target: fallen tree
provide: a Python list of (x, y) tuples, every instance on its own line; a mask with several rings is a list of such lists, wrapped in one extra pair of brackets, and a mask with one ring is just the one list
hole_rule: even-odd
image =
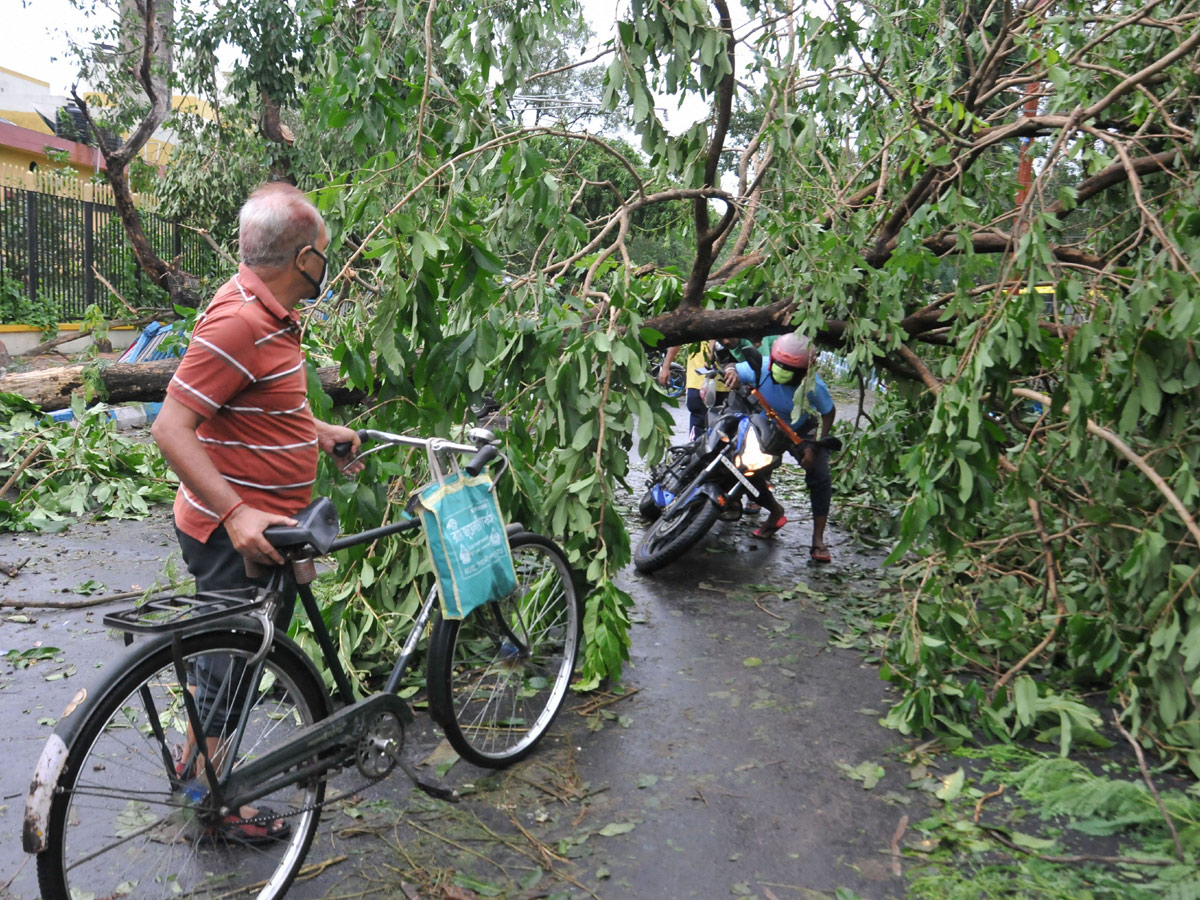
[[(840, 351), (851, 370), (889, 369), (911, 380), (891, 382), (869, 445), (841, 468), (843, 493), (872, 491), (869, 517), (855, 523), (849, 502), (834, 508), (844, 524), (882, 530), (922, 561), (894, 621), (886, 673), (904, 692), (890, 719), (903, 730), (987, 730), (1004, 738), (1095, 739), (1096, 717), (1076, 698), (1102, 689), (1135, 736), (1200, 771), (1200, 555), (1189, 524), (1146, 476), (1149, 468), (1187, 511), (1200, 500), (1200, 370), (1194, 338), (1200, 331), (1200, 162), (1194, 137), (1200, 94), (1198, 11), (1188, 0), (934, 4), (879, 3), (759, 8), (739, 24), (724, 0), (637, 0), (607, 45), (602, 104), (627, 107), (655, 176), (643, 179), (632, 158), (603, 176), (586, 160), (621, 155), (594, 135), (530, 126), (518, 110), (538, 72), (532, 50), (559, 27), (576, 4), (549, 0), (514, 16), (450, 4), (332, 5), (310, 34), (319, 65), (295, 117), (308, 165), (296, 174), (328, 213), (334, 285), (363, 315), (329, 322), (336, 357), (352, 384), (404, 399), (371, 412), (380, 428), (442, 433), (487, 389), (523, 427), (506, 436), (515, 476), (501, 486), (507, 510), (561, 540), (596, 588), (589, 600), (587, 684), (619, 673), (629, 630), (626, 601), (613, 578), (630, 553), (617, 502), (635, 438), (647, 457), (661, 450), (666, 428), (638, 338), (669, 343), (797, 328)], [(386, 616), (411, 601), (399, 573), (417, 571), (416, 552), (347, 565), (339, 598), (365, 599), (358, 654), (384, 656)], [(689, 209), (690, 257), (646, 274), (635, 238), (637, 215), (668, 204)], [(342, 522), (368, 526), (393, 513), (385, 483), (348, 498)], [(682, 90), (710, 104), (691, 128), (669, 127), (659, 113)], [(229, 160), (212, 153), (215, 180)]]
[[(85, 394), (89, 384), (103, 389), (90, 399), (92, 403), (157, 402), (164, 398), (167, 385), (180, 362), (176, 358), (149, 362), (131, 363), (106, 362), (80, 364), (0, 376), (0, 393), (16, 394), (49, 412), (70, 407), (75, 394)], [(365, 391), (348, 387), (337, 366), (317, 368), (316, 372), (322, 387), (336, 405), (348, 405), (362, 401), (367, 395)]]

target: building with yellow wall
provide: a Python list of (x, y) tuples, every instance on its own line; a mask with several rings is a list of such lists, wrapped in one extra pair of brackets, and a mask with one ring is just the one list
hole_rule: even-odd
[[(103, 158), (98, 148), (57, 136), (45, 120), (57, 121), (60, 109), (72, 103), (71, 98), (51, 93), (49, 83), (0, 66), (0, 165), (30, 171), (44, 167), (57, 168), (68, 165), (77, 171), (79, 179), (87, 181), (104, 168)], [(139, 155), (147, 164), (161, 168), (168, 164), (174, 144), (174, 135), (169, 129), (159, 128), (147, 143)], [(172, 108), (213, 119), (213, 111), (207, 102), (191, 96), (173, 96)], [(103, 106), (107, 100), (103, 95), (88, 93), (83, 95), (88, 103)], [(49, 158), (45, 148), (69, 154), (64, 162)]]

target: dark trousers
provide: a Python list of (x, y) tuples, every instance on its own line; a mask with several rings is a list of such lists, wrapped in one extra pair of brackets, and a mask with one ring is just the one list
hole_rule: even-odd
[[(241, 661), (225, 654), (206, 654), (193, 660), (188, 669), (188, 683), (195, 686), (195, 697), (206, 737), (220, 737), (235, 726), (244, 706), (249, 686), (243, 682), (244, 666)], [(235, 550), (225, 529), (220, 527), (203, 543), (175, 529), (187, 570), (196, 578), (196, 594), (220, 591), (240, 592), (253, 590), (266, 585), (267, 577), (254, 579), (246, 575), (242, 556)], [(295, 584), (289, 579), (283, 598), (274, 620), (277, 628), (285, 632), (292, 618), (296, 592)]]
[(686, 392), (686, 407), (690, 414), (688, 440), (693, 440), (705, 434), (707, 427), (707, 416), (708, 408), (704, 403), (699, 390), (695, 388), (688, 388)]
[[(813, 518), (827, 517), (830, 511), (833, 491), (828, 449), (814, 444), (815, 429), (810, 428), (800, 434), (807, 441), (790, 452), (799, 464), (803, 458), (805, 445), (812, 449), (812, 465), (804, 470), (806, 486), (809, 492)], [(767, 483), (771, 474), (778, 466), (774, 466), (767, 470), (759, 473), (753, 481), (761, 490), (768, 491)]]
[(810, 495), (813, 517), (828, 516), (831, 506), (832, 492), (832, 481), (829, 463), (829, 451), (822, 447), (814, 448), (812, 466), (805, 470), (805, 479)]

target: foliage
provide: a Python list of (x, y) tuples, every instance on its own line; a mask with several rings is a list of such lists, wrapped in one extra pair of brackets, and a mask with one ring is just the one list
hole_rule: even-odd
[[(453, 436), (469, 417), (466, 399), (485, 390), (494, 396), (513, 425), (498, 434), (512, 467), (499, 482), (501, 506), (510, 519), (558, 538), (581, 575), (596, 587), (589, 599), (584, 624), (589, 650), (582, 678), (588, 685), (618, 674), (627, 651), (627, 598), (605, 574), (628, 561), (629, 543), (615, 505), (615, 487), (599, 476), (604, 471), (623, 481), (635, 436), (649, 452), (661, 451), (659, 392), (646, 373), (636, 338), (618, 331), (624, 311), (615, 309), (606, 328), (589, 332), (580, 328), (580, 309), (551, 293), (538, 308), (512, 308), (498, 279), (480, 268), (472, 285), (460, 285), (460, 302), (472, 291), (484, 296), (493, 313), (472, 322), (444, 300), (428, 305), (420, 352), (397, 331), (394, 318), (414, 316), (414, 309), (402, 307), (359, 324), (354, 318), (331, 320), (334, 327), (360, 336), (337, 343), (332, 351), (356, 386), (373, 385), (380, 402), (354, 426)], [(360, 669), (383, 660), (415, 611), (430, 581), (424, 545), (420, 539), (395, 539), (344, 551), (330, 617), (340, 625), (343, 657), (354, 656)], [(326, 486), (341, 508), (343, 527), (356, 530), (394, 519), (427, 476), (423, 458), (412, 454), (404, 458), (369, 457), (366, 470), (355, 481)], [(399, 282), (407, 303), (422, 303), (430, 283), (441, 288), (441, 280)], [(629, 395), (642, 398), (637, 416), (623, 407)], [(464, 242), (452, 255), (471, 258), (478, 251)], [(598, 385), (590, 380), (593, 365), (607, 375)], [(389, 243), (405, 252), (406, 261), (410, 244)], [(549, 445), (564, 448), (551, 454), (540, 451)], [(372, 361), (367, 346), (379, 353)]]
[[(186, 220), (211, 232), (217, 240), (232, 248), (235, 244), (237, 213), (241, 203), (255, 186), (289, 171), (298, 152), (281, 136), (265, 135), (268, 109), (273, 123), (297, 104), (302, 79), (310, 70), (311, 42), (308, 20), (290, 6), (271, 0), (181, 8), (176, 32), (180, 55), (175, 85), (188, 96), (171, 118), (179, 142), (158, 187), (165, 215)], [(231, 68), (223, 73), (220, 61), (229, 50), (237, 51)]]
[[(913, 767), (915, 785), (941, 791), (943, 802), (933, 814), (914, 824), (914, 837), (909, 840), (911, 894), (940, 900), (1025, 897), (1108, 900), (1149, 900), (1161, 897), (1193, 897), (1200, 891), (1194, 856), (1200, 847), (1200, 802), (1192, 791), (1166, 790), (1159, 791), (1187, 855), (1182, 863), (1175, 858), (1175, 846), (1161, 810), (1143, 782), (1120, 777), (1121, 771), (1096, 775), (1080, 762), (997, 746), (968, 754), (986, 759), (988, 766), (977, 779), (967, 777), (954, 792), (939, 788), (951, 780), (930, 778), (923, 763)], [(1117, 865), (1104, 865), (1105, 859), (1120, 859)]]
[(0, 276), (0, 323), (9, 324), (27, 324), (49, 333), (56, 330), (59, 319), (56, 302), (44, 293), (40, 292), (36, 301), (30, 300), (28, 293), (20, 282), (6, 276)]
[[(962, 738), (976, 728), (1005, 739), (1034, 734), (1062, 741), (1094, 740), (1096, 723), (1078, 696), (1100, 687), (1121, 707), (1134, 731), (1200, 773), (1200, 721), (1195, 698), (1200, 666), (1200, 599), (1196, 594), (1197, 530), (1187, 511), (1195, 508), (1197, 455), (1195, 254), (1200, 233), (1191, 125), (1197, 73), (1176, 65), (1178, 40), (1108, 4), (1116, 24), (1103, 41), (1084, 24), (1095, 10), (1069, 3), (1011, 17), (995, 6), (952, 20), (933, 7), (891, 17), (888, 3), (863, 16), (841, 5), (804, 21), (811, 86), (771, 135), (799, 202), (824, 217), (825, 229), (782, 216), (769, 223), (776, 243), (796, 250), (765, 258), (754, 279), (772, 287), (800, 277), (811, 287), (796, 309), (802, 328), (837, 336), (854, 366), (888, 365), (893, 375), (853, 474), (876, 479), (872, 505), (897, 512), (901, 540), (892, 559), (904, 563), (908, 597), (893, 623), (885, 673), (906, 691), (888, 720), (906, 731), (933, 729)], [(997, 183), (1015, 184), (1016, 153), (1005, 136), (1025, 131), (1044, 163), (1022, 208)], [(1028, 83), (1041, 90), (1038, 113), (1014, 123), (1010, 88)], [(816, 177), (787, 143), (829, 160), (828, 177)], [(979, 64), (990, 48), (1003, 63), (991, 75)], [(1160, 59), (1164, 76), (1144, 90), (1138, 86)], [(1064, 115), (1075, 108), (1103, 119), (1103, 127)], [(919, 391), (901, 389), (897, 373), (921, 378)]]
[(0, 479), (14, 479), (9, 491), (0, 500), (0, 522), (9, 531), (59, 531), (85, 515), (119, 520), (144, 517), (152, 504), (170, 501), (175, 491), (173, 477), (152, 444), (122, 439), (104, 407), (87, 409), (79, 396), (72, 403), (74, 422), (58, 423), (46, 419), (36, 407), (14, 394), (0, 395), (0, 414), (6, 426), (0, 437)]

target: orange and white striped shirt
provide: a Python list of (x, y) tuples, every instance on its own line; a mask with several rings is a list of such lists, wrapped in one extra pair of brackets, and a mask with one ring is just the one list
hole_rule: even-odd
[[(307, 375), (300, 343), (299, 315), (282, 307), (254, 272), (243, 265), (232, 279), (221, 287), (197, 322), (187, 351), (167, 388), (168, 394), (203, 418), (196, 434), (217, 468), (247, 505), (277, 514), (292, 515), (309, 503), (317, 469), (318, 451), (316, 428), (307, 400)], [(174, 505), (175, 522), (182, 532), (205, 543), (218, 524), (219, 514), (207, 507), (181, 483)]]

